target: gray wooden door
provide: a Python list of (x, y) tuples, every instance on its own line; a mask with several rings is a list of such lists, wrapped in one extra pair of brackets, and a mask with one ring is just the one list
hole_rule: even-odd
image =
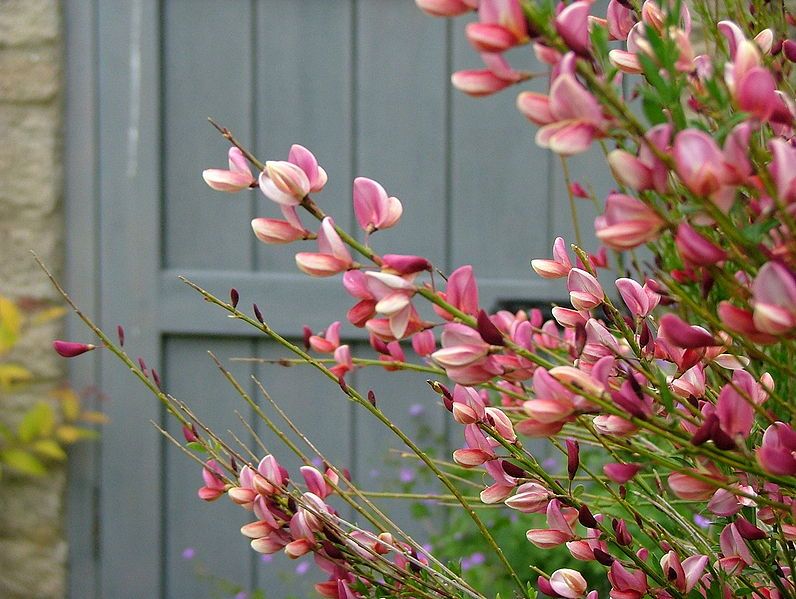
[[(349, 182), (361, 174), (378, 180), (405, 204), (402, 224), (374, 240), (381, 251), (421, 253), (444, 269), (470, 262), (475, 267), (485, 308), (504, 300), (561, 298), (562, 286), (546, 284), (529, 272), (529, 258), (548, 254), (556, 233), (572, 238), (557, 162), (533, 145), (533, 129), (513, 107), (515, 92), (475, 101), (450, 89), (450, 72), (479, 65), (479, 59), (464, 41), (462, 19), (452, 23), (425, 16), (408, 0), (70, 0), (66, 2), (67, 42), (67, 219), (68, 282), (77, 300), (109, 330), (125, 325), (129, 350), (160, 370), (166, 388), (219, 429), (241, 430), (232, 410), (244, 408), (207, 360), (207, 348), (224, 359), (235, 356), (278, 357), (281, 351), (202, 302), (175, 277), (182, 274), (220, 295), (237, 286), (244, 306), (256, 301), (277, 331), (295, 337), (304, 323), (317, 330), (342, 317), (351, 303), (337, 280), (313, 280), (296, 272), (291, 251), (259, 245), (249, 231), (249, 220), (273, 210), (257, 192), (228, 196), (207, 190), (200, 175), (203, 168), (225, 164), (226, 145), (204, 121), (210, 115), (233, 130), (263, 158), (282, 159), (293, 141), (311, 148), (331, 176), (327, 189), (317, 198), (339, 223), (353, 224)], [(262, 585), (272, 597), (308, 596), (310, 582), (292, 574), (294, 565), (280, 556), (264, 565), (237, 531), (248, 515), (230, 504), (204, 504), (195, 497), (201, 474), (195, 464), (165, 442), (150, 422), (171, 426), (155, 401), (111, 358), (98, 352), (73, 366), (77, 387), (95, 382), (109, 399), (101, 405), (111, 418), (98, 444), (83, 446), (73, 454), (69, 513), (71, 596), (75, 598), (213, 597), (217, 573), (248, 588)], [(366, 487), (378, 487), (395, 467), (383, 461), (386, 434), (345, 402), (311, 371), (236, 364), (233, 369), (248, 386), (251, 373), (261, 377), (275, 399)], [(384, 408), (412, 429), (409, 405), (423, 403), (430, 422), (442, 432), (445, 420), (420, 377), (385, 376), (379, 372), (359, 371), (350, 383), (375, 390)], [(517, 66), (538, 70), (527, 48), (510, 56)], [(361, 331), (346, 327), (347, 337), (362, 351), (368, 351)], [(592, 157), (574, 163), (575, 177), (588, 178)], [(189, 547), (197, 554), (191, 561), (182, 556)], [(211, 576), (196, 573), (200, 561)]]

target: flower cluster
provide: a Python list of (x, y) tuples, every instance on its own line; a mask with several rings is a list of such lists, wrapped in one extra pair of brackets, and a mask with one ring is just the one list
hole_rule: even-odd
[[(340, 228), (313, 198), (324, 189), (328, 176), (309, 149), (294, 144), (285, 160), (260, 162), (230, 135), (229, 170), (206, 169), (203, 179), (214, 189), (228, 193), (257, 188), (284, 216), (251, 221), (256, 237), (267, 244), (316, 243), (315, 251), (296, 251), (296, 267), (313, 278), (338, 275), (353, 304), (344, 317), (351, 326), (365, 329), (376, 358), (354, 356), (345, 341), (342, 317), (323, 331), (304, 330), (304, 349), (274, 335), (258, 310), (255, 321), (237, 309), (237, 291), (230, 305), (199, 289), (210, 300), (261, 330), (336, 381), (349, 398), (371, 412), (418, 455), (468, 512), (521, 594), (532, 598), (527, 582), (516, 573), (455, 482), (462, 470), (482, 469), (481, 503), (502, 505), (528, 519), (527, 541), (541, 548), (566, 546), (574, 565), (551, 572), (534, 563), (536, 589), (550, 597), (597, 597), (577, 567), (577, 561), (600, 563), (613, 599), (751, 596), (773, 598), (796, 596), (793, 568), (796, 561), (796, 445), (793, 354), (796, 335), (796, 159), (793, 71), (796, 43), (786, 37), (796, 17), (764, 0), (752, 0), (749, 12), (739, 3), (691, 2), (698, 28), (685, 1), (611, 0), (599, 15), (592, 1), (468, 0), (415, 0), (420, 9), (440, 18), (475, 13), (464, 31), (486, 68), (453, 73), (452, 85), (473, 97), (494, 94), (538, 76), (512, 68), (509, 53), (528, 45), (548, 72), (548, 93), (520, 90), (515, 106), (536, 128), (536, 143), (566, 159), (600, 146), (617, 188), (598, 198), (577, 182), (566, 180), (570, 200), (590, 199), (603, 209), (593, 226), (601, 247), (585, 248), (557, 237), (551, 255), (530, 262), (537, 276), (564, 283), (569, 302), (555, 307), (547, 319), (540, 310), (495, 311), (481, 304), (474, 267), (465, 264), (444, 277), (424, 256), (378, 253), (372, 244), (379, 231), (399, 224), (404, 206), (377, 182), (360, 176), (353, 182), (352, 202), (364, 241)], [(310, 552), (330, 578), (316, 588), (326, 597), (365, 597), (376, 588), (393, 596), (485, 596), (406, 540), (394, 540), (387, 528), (374, 534), (348, 529), (326, 499), (342, 480), (334, 469), (302, 468), (306, 491), (291, 487), (287, 474), (271, 456), (228, 479), (215, 462), (206, 463), (202, 499), (224, 495), (255, 513), (257, 521), (242, 528), (258, 552), (284, 551), (293, 558)], [(369, 367), (427, 372), (434, 393), (463, 431), (451, 465), (438, 466), (380, 411), (372, 391), (366, 398), (345, 382), (351, 370)], [(524, 443), (526, 438), (547, 438), (566, 463), (566, 477), (550, 472)], [(91, 347), (62, 345), (62, 353), (75, 355)], [(303, 224), (304, 213), (316, 220), (318, 229)]]

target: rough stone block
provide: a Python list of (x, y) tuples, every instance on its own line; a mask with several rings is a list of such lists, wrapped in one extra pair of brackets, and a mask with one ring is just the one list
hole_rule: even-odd
[(60, 59), (56, 46), (41, 46), (30, 48), (24, 47), (20, 48), (10, 47), (0, 49), (0, 102), (45, 102), (53, 99), (56, 95), (60, 86)]
[(62, 225), (60, 215), (52, 213), (37, 220), (18, 222), (0, 216), (0, 290), (0, 294), (16, 299), (23, 298), (45, 299), (60, 302), (60, 297), (33, 260), (30, 250), (34, 250), (48, 267), (56, 273), (60, 271), (63, 257), (62, 242)]
[(60, 107), (55, 105), (44, 106), (0, 105), (0, 137), (3, 141), (0, 147), (0, 223), (33, 219), (38, 220), (43, 215), (53, 212), (57, 206), (61, 183), (60, 149)]
[(8, 46), (32, 45), (52, 42), (58, 38), (59, 32), (59, 13), (57, 0), (4, 0), (0, 5), (0, 45)]

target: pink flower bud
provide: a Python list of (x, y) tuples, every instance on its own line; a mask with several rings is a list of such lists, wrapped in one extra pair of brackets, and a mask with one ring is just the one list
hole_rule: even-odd
[(53, 347), (60, 356), (67, 358), (72, 358), (93, 350), (97, 348), (98, 346), (92, 344), (88, 344), (59, 340), (55, 340), (53, 343)]
[(630, 196), (615, 193), (608, 196), (604, 214), (595, 220), (596, 235), (604, 244), (613, 249), (622, 250), (632, 249), (658, 237), (659, 232), (665, 223), (656, 213), (639, 200)]
[(306, 174), (299, 166), (287, 161), (267, 161), (265, 170), (260, 175), (259, 182), (262, 193), (271, 200), (283, 206), (297, 206), (310, 191), (310, 183)]
[(711, 334), (701, 327), (690, 325), (674, 314), (667, 314), (661, 317), (660, 322), (659, 336), (676, 347), (686, 349), (696, 349), (716, 345), (715, 340)]
[(433, 16), (446, 17), (451, 17), (460, 15), (474, 10), (477, 6), (477, 0), (415, 0), (416, 5), (424, 11)]
[(217, 169), (210, 169), (204, 170), (202, 176), (208, 186), (217, 191), (236, 192), (250, 187), (255, 181), (252, 175), (246, 159), (241, 150), (236, 147), (231, 147), (228, 153), (229, 163), (229, 170)]
[(730, 174), (724, 162), (723, 154), (713, 138), (705, 132), (695, 129), (687, 129), (678, 133), (675, 139), (673, 150), (676, 172), (688, 189), (698, 196), (709, 196), (719, 190), (730, 178)]
[(602, 303), (605, 295), (601, 286), (594, 276), (583, 270), (575, 268), (570, 271), (567, 278), (567, 287), (570, 293), (570, 300), (574, 308), (578, 310), (589, 310), (596, 307)]
[(726, 259), (727, 255), (725, 251), (717, 246), (700, 234), (686, 222), (682, 222), (678, 227), (675, 238), (675, 242), (679, 255), (689, 264), (701, 266), (708, 266), (716, 264)]
[(581, 56), (588, 56), (590, 51), (590, 44), (588, 24), (589, 11), (591, 6), (591, 2), (587, 0), (577, 0), (562, 10), (555, 19), (555, 26), (557, 31), (561, 36), (568, 47), (577, 54)]
[(256, 218), (251, 221), (252, 228), (257, 238), (264, 243), (273, 244), (283, 244), (306, 238), (307, 232), (301, 229), (297, 229), (289, 222), (277, 219), (269, 218)]
[(603, 466), (603, 471), (606, 476), (613, 481), (619, 484), (624, 484), (631, 480), (638, 472), (642, 468), (641, 464), (633, 463), (610, 463)]
[(511, 508), (524, 513), (537, 513), (545, 511), (549, 502), (551, 496), (549, 491), (537, 483), (524, 483), (517, 488), (517, 493), (513, 496), (505, 500), (505, 504)]
[(353, 202), (356, 219), (364, 231), (371, 232), (381, 229), (386, 229), (395, 225), (401, 217), (402, 211), (402, 204), (397, 198), (388, 196), (383, 187), (376, 181), (363, 177), (359, 177), (354, 180), (353, 187)]

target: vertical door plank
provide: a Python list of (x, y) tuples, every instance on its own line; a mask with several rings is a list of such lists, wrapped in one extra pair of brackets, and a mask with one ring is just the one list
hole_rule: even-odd
[[(257, 150), (262, 160), (286, 160), (291, 145), (297, 143), (310, 149), (328, 174), (329, 180), (324, 190), (313, 196), (316, 202), (341, 225), (348, 226), (352, 214), (350, 190), (351, 170), (351, 0), (301, 0), (264, 0), (258, 4), (256, 20), (256, 126)], [(258, 246), (256, 268), (270, 272), (297, 273), (293, 255), (298, 251), (315, 251), (315, 241), (283, 248)], [(260, 196), (255, 212), (257, 216), (280, 216), (274, 203)], [(302, 216), (305, 227), (317, 231), (318, 224), (311, 216)]]
[(201, 175), (204, 168), (227, 168), (227, 150), (229, 145), (205, 120), (210, 117), (235, 132), (244, 144), (251, 142), (252, 62), (252, 36), (250, 2), (246, 0), (169, 0), (163, 3), (163, 152), (161, 158), (164, 170), (163, 215), (165, 262), (170, 267), (188, 267), (250, 269), (252, 243), (248, 225), (252, 202), (260, 199), (255, 191), (227, 194), (211, 190), (204, 182)]
[[(352, 462), (352, 429), (350, 404), (338, 385), (310, 366), (287, 368), (274, 364), (262, 364), (256, 370), (257, 376), (269, 394), (303, 433), (307, 435), (323, 454), (339, 468), (349, 467)], [(311, 557), (305, 557), (299, 562), (292, 562), (280, 553), (261, 561), (257, 568), (257, 586), (267, 590), (268, 597), (309, 597), (313, 595), (312, 584), (327, 579), (311, 562)], [(255, 425), (267, 448), (299, 483), (301, 478), (298, 468), (302, 463), (261, 421)], [(292, 356), (274, 343), (263, 341), (258, 344), (258, 356), (271, 360)], [(289, 430), (265, 399), (257, 394), (257, 401), (284, 431)], [(291, 432), (287, 432), (310, 458), (313, 453)], [(309, 565), (309, 571), (304, 577), (302, 573), (307, 566), (301, 565), (305, 560)], [(344, 506), (339, 500), (333, 503), (342, 510)], [(301, 344), (301, 339), (292, 342)]]
[[(166, 575), (165, 597), (211, 597), (220, 593), (218, 578), (241, 586), (248, 591), (251, 578), (251, 547), (239, 531), (240, 526), (255, 520), (251, 514), (225, 498), (217, 502), (207, 503), (197, 498), (197, 489), (202, 485), (201, 468), (170, 443), (164, 451), (165, 519), (164, 552)], [(250, 444), (249, 435), (235, 415), (236, 411), (248, 417), (249, 408), (211, 361), (206, 351), (211, 350), (232, 373), (244, 388), (251, 387), (251, 363), (229, 363), (229, 357), (249, 356), (252, 352), (253, 342), (203, 337), (167, 338), (164, 344), (165, 384), (168, 392), (188, 404), (198, 418), (232, 446), (237, 446), (226, 430), (231, 430), (242, 440)], [(182, 441), (181, 427), (170, 417), (168, 428), (176, 439)], [(193, 559), (185, 559), (183, 552), (190, 549), (196, 553)]]
[[(138, 0), (122, 5), (99, 3), (99, 149), (101, 238), (100, 243), (100, 300), (103, 307), (101, 324), (110, 332), (120, 323), (127, 324), (127, 347), (135, 354), (143, 355), (152, 366), (159, 363), (159, 341), (155, 323), (157, 308), (157, 273), (160, 262), (159, 243), (159, 112), (158, 1)], [(156, 401), (136, 385), (128, 370), (106, 353), (100, 357), (102, 364), (101, 389), (111, 399), (105, 406), (111, 422), (102, 431), (101, 495), (101, 596), (120, 599), (160, 596), (160, 437), (149, 421), (158, 421), (160, 411)]]
[[(94, 1), (64, 5), (64, 18), (66, 52), (65, 75), (65, 136), (64, 167), (66, 173), (82, 173), (81, 177), (65, 177), (64, 202), (65, 221), (70, 225), (65, 228), (66, 286), (87, 313), (94, 315), (99, 313), (99, 301), (95, 279), (99, 236), (96, 212), (98, 191), (95, 165), (98, 157), (97, 138), (96, 6)], [(68, 542), (68, 597), (96, 599), (99, 570), (95, 555), (97, 549), (96, 506), (100, 444), (89, 442), (70, 448), (66, 508), (66, 523)], [(86, 356), (82, 359), (69, 362), (69, 382), (78, 393), (95, 385), (99, 375), (99, 356)], [(83, 338), (86, 333), (85, 326), (74, 317), (66, 320), (66, 338)], [(94, 400), (87, 403), (92, 409), (103, 409)]]
[[(439, 404), (438, 399), (425, 381), (429, 375), (411, 372), (388, 372), (374, 367), (357, 371), (356, 386), (363, 394), (373, 388), (380, 409), (415, 442), (434, 457), (449, 461), (451, 455), (446, 450), (445, 428), (449, 413)], [(358, 407), (355, 411), (357, 474), (356, 481), (362, 489), (382, 491), (426, 493), (444, 493), (442, 486), (424, 464), (415, 458), (403, 458), (398, 454), (411, 451), (394, 434), (364, 409)], [(433, 532), (441, 532), (437, 527), (426, 528), (427, 521), (416, 521), (412, 508), (414, 501), (381, 499), (376, 501), (393, 520), (420, 543), (426, 543)], [(369, 357), (374, 352), (367, 344), (361, 344), (356, 348), (360, 355)], [(441, 510), (433, 510), (438, 515)]]
[(376, 233), (372, 239), (377, 248), (384, 253), (411, 253), (423, 255), (442, 266), (447, 256), (444, 231), (446, 208), (446, 103), (448, 80), (445, 20), (429, 18), (411, 2), (364, 1), (357, 4), (357, 51), (356, 80), (357, 98), (356, 176), (365, 176), (379, 181), (390, 195), (397, 196), (403, 203), (404, 213), (399, 225), (391, 230)]
[[(530, 281), (529, 260), (548, 251), (550, 220), (547, 207), (550, 169), (550, 156), (534, 144), (534, 128), (515, 108), (516, 95), (523, 90), (545, 91), (546, 82), (540, 78), (485, 98), (471, 98), (458, 91), (453, 92), (452, 158), (453, 176), (452, 244), (454, 265), (473, 264), (478, 278), (508, 279), (514, 282)], [(481, 60), (465, 39), (462, 23), (456, 22), (454, 36), (454, 69), (483, 69)], [(535, 59), (529, 45), (508, 53), (507, 58), (515, 68), (539, 73), (542, 68)]]

